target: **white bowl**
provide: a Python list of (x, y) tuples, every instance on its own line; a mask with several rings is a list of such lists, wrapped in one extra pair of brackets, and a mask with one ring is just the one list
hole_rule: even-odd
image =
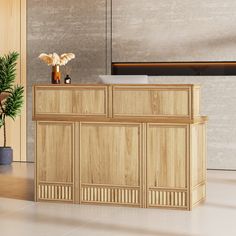
[(102, 81), (103, 83), (108, 84), (148, 84), (148, 76), (144, 75), (100, 75), (99, 77)]

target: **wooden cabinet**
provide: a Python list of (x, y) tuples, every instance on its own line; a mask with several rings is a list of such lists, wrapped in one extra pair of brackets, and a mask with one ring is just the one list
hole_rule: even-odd
[[(54, 85), (44, 91), (50, 91), (51, 105), (46, 108), (42, 108), (38, 105), (34, 118), (37, 122), (36, 133), (37, 137), (36, 158), (37, 167), (36, 182), (36, 200), (67, 201), (82, 204), (103, 204), (145, 207), (161, 207), (191, 210), (192, 206), (205, 199), (205, 182), (206, 176), (205, 172), (206, 148), (206, 126), (204, 117), (199, 117), (194, 120), (189, 117), (189, 121), (179, 119), (152, 117), (146, 117), (146, 106), (151, 100), (143, 103), (139, 100), (140, 104), (128, 109), (129, 99), (134, 103), (140, 98), (137, 94), (133, 98), (130, 94), (122, 96), (123, 91), (120, 86), (120, 95), (116, 94), (116, 86), (107, 88), (99, 87), (93, 91), (99, 91), (96, 95), (89, 97), (87, 105), (85, 97), (80, 101), (81, 97), (80, 92), (84, 87), (73, 88), (62, 86), (62, 89), (55, 88), (56, 94), (53, 93)], [(96, 121), (99, 116), (83, 118), (81, 116), (70, 118), (74, 107), (80, 103), (78, 110), (82, 107), (90, 107), (91, 112), (98, 105), (90, 103), (97, 96), (103, 98), (101, 91), (108, 91), (104, 104), (108, 104), (106, 110), (108, 117), (104, 116), (103, 120)], [(116, 113), (119, 105), (115, 107), (118, 102), (118, 97), (130, 113), (137, 108), (144, 117), (135, 117), (132, 121), (125, 116), (117, 118)], [(47, 121), (55, 118), (49, 107), (54, 105), (53, 98), (57, 100), (53, 109), (69, 112), (67, 104), (74, 99), (77, 104), (72, 104), (72, 112), (56, 121)], [(36, 87), (36, 97), (35, 104), (38, 104), (38, 100), (43, 97), (42, 92)], [(41, 109), (50, 113), (44, 117), (38, 113)], [(180, 103), (172, 98), (170, 93), (169, 103)], [(195, 109), (192, 102), (187, 104), (188, 109)], [(145, 96), (141, 94), (141, 99), (146, 96), (147, 89), (144, 85)], [(197, 96), (191, 96), (191, 101), (196, 100)], [(158, 101), (169, 100), (165, 96)], [(124, 94), (128, 92), (127, 87), (124, 86)], [(69, 101), (62, 101), (60, 96)], [(147, 98), (153, 95), (151, 91)], [(89, 87), (85, 89), (90, 92)], [(158, 86), (154, 86), (155, 91)]]

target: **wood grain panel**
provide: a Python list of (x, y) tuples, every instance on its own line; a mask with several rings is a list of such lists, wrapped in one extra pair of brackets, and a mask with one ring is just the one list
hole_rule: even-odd
[(205, 199), (206, 193), (206, 185), (204, 184), (200, 184), (200, 185), (194, 188), (191, 193), (192, 195), (192, 206), (194, 206)]
[[(0, 55), (7, 54), (11, 51), (17, 51), (20, 55), (17, 66), (17, 71), (16, 83), (23, 85), (25, 87), (25, 91), (24, 96), (26, 93), (26, 0), (0, 0), (0, 28), (2, 33), (0, 35)], [(14, 151), (13, 157), (14, 161), (27, 161), (26, 154), (26, 96), (25, 99), (22, 111), (21, 116), (16, 118), (14, 122), (8, 118), (6, 122), (7, 126), (7, 145), (12, 147)], [(3, 141), (2, 138), (3, 136), (1, 128), (0, 132), (0, 136), (1, 146)]]
[(82, 184), (100, 184), (109, 185), (132, 186), (140, 186), (140, 156), (141, 152), (140, 135), (140, 124), (104, 123), (81, 123), (80, 140), (80, 149), (81, 171), (81, 180)]
[(201, 101), (200, 87), (198, 86), (194, 86), (193, 89), (192, 96), (193, 112), (193, 117), (200, 116), (200, 99)]
[(81, 89), (73, 90), (73, 113), (77, 114), (86, 115), (105, 115), (107, 107), (106, 106), (106, 91), (103, 87), (99, 89)]
[(191, 125), (191, 133), (192, 131), (191, 140), (191, 166), (192, 186), (194, 187), (199, 184), (205, 181), (206, 179), (206, 125), (204, 124), (194, 124), (196, 125)]
[(71, 114), (72, 112), (72, 91), (67, 89), (56, 89), (58, 90), (52, 89), (37, 89), (36, 92), (35, 106), (37, 115), (38, 114)]
[(37, 147), (36, 151), (37, 159), (37, 180), (46, 182), (55, 183), (73, 183), (73, 154), (74, 144), (73, 146), (74, 127), (73, 123), (67, 123), (45, 122), (37, 122)]
[(147, 131), (147, 165), (148, 187), (155, 187), (178, 188), (186, 188), (187, 182), (187, 175), (186, 171), (187, 167), (187, 125), (167, 125), (149, 124)]
[(138, 87), (123, 87), (114, 86), (113, 97), (113, 109), (114, 117), (119, 116), (178, 116), (185, 117), (190, 115), (189, 112), (190, 101), (189, 100), (189, 89), (187, 88), (159, 88), (152, 85), (152, 88)]
[(37, 87), (35, 93), (35, 114), (63, 115), (95, 116), (106, 116), (107, 112), (107, 90), (104, 86), (93, 88), (92, 86), (88, 87), (81, 86), (75, 87), (72, 90), (72, 87), (66, 87), (68, 88), (57, 86), (58, 87)]

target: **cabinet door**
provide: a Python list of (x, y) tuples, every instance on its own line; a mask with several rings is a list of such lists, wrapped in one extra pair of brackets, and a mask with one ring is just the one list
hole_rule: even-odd
[(73, 123), (66, 123), (52, 122), (37, 122), (37, 146), (36, 150), (37, 160), (37, 200), (58, 200), (73, 201), (73, 148), (74, 127)]
[(188, 155), (188, 125), (173, 125), (149, 124), (147, 130), (147, 176), (148, 206), (157, 206), (182, 207), (186, 208), (187, 204), (187, 177)]
[(94, 202), (128, 205), (134, 205), (139, 206), (141, 202), (140, 199), (140, 189), (141, 185), (140, 181), (141, 155), (141, 124), (111, 123), (81, 123), (80, 128), (80, 144), (81, 182), (81, 190), (80, 198), (81, 203)]

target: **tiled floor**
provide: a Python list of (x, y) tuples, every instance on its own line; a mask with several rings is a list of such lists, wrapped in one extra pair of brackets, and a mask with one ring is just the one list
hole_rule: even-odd
[(183, 211), (152, 209), (142, 209), (115, 207), (62, 204), (36, 203), (32, 201), (33, 197), (33, 164), (26, 164), (14, 163), (13, 167), (0, 167), (0, 236), (55, 236), (88, 236), (92, 235), (97, 236), (131, 236), (135, 235), (144, 236), (227, 236), (236, 236), (236, 172), (212, 171), (208, 171), (208, 190), (206, 203), (196, 208), (191, 212)]

